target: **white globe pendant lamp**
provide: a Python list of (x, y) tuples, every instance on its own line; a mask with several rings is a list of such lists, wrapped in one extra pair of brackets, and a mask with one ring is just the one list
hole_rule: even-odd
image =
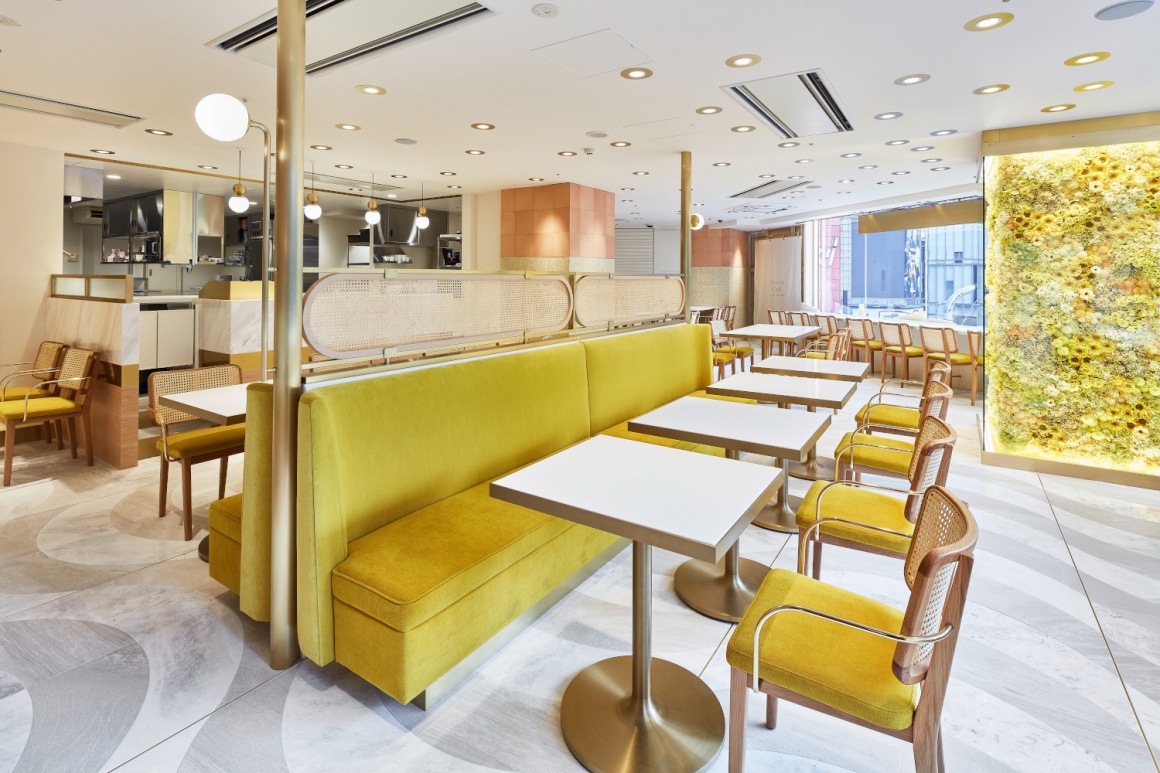
[(364, 218), (368, 225), (376, 225), (381, 222), (381, 214), (377, 210), (377, 204), (374, 199), (374, 176), (372, 172), (371, 192), (371, 196), (368, 202), (368, 208), (364, 216)]
[(318, 198), (314, 188), (315, 181), (314, 166), (312, 161), (311, 175), (312, 179), (311, 190), (307, 197), (307, 203), (304, 207), (304, 216), (311, 221), (317, 221), (322, 215), (323, 210), (318, 203)]
[(415, 222), (415, 227), (419, 229), (426, 229), (430, 224), (430, 219), (427, 215), (427, 211), (424, 202), (424, 190), (423, 183), (421, 183), (421, 204)]
[(239, 147), (238, 153), (239, 157), (238, 168), (238, 181), (233, 187), (234, 196), (230, 197), (227, 203), (231, 211), (240, 214), (248, 211), (250, 204), (248, 199), (245, 194), (247, 190), (241, 180), (241, 166), (242, 152)]
[(241, 139), (250, 128), (250, 118), (248, 109), (242, 101), (228, 94), (214, 93), (201, 99), (195, 109), (195, 119), (200, 129), (208, 136), (218, 141), (231, 142)]

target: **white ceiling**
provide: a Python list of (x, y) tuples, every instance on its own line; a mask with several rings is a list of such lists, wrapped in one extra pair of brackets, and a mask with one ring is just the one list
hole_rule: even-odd
[[(976, 181), (981, 130), (1157, 109), (1155, 81), (1160, 68), (1160, 8), (1123, 21), (1099, 22), (1092, 15), (1113, 0), (893, 0), (889, 3), (848, 0), (557, 0), (559, 16), (545, 19), (531, 14), (532, 0), (483, 0), (494, 14), (307, 79), (307, 142), (335, 146), (333, 151), (305, 151), (320, 171), (401, 184), (400, 198), (417, 198), (422, 180), (428, 195), (483, 192), (532, 184), (529, 176), (584, 184), (617, 193), (617, 217), (633, 224), (676, 225), (679, 202), (679, 151), (693, 151), (694, 201), (710, 220), (734, 221), (732, 194), (760, 184), (759, 174), (801, 175), (821, 186), (796, 199), (771, 202), (796, 207), (770, 222), (798, 222), (814, 212), (856, 211), (889, 202), (960, 196)], [(272, 0), (201, 0), (195, 4), (136, 0), (6, 0), (2, 10), (22, 26), (0, 26), (0, 88), (145, 117), (142, 122), (118, 129), (11, 110), (0, 110), (0, 140), (51, 147), (87, 156), (94, 147), (115, 150), (117, 159), (187, 170), (211, 163), (228, 175), (236, 168), (236, 148), (203, 137), (193, 121), (193, 106), (206, 92), (221, 91), (247, 98), (254, 119), (275, 125), (275, 72), (271, 67), (205, 44), (273, 9)], [(791, 150), (720, 89), (722, 85), (815, 68), (824, 69), (856, 131), (811, 138)], [(581, 77), (536, 53), (537, 49), (609, 29), (645, 54), (653, 78), (630, 82), (614, 71)], [(989, 32), (966, 33), (964, 22), (995, 10), (1014, 13), (1014, 22)], [(244, 138), (246, 177), (259, 178), (260, 135)], [(1091, 51), (1110, 51), (1110, 60), (1084, 67), (1065, 67), (1064, 59)], [(724, 60), (740, 53), (758, 53), (763, 61), (747, 70), (727, 67)], [(1110, 89), (1081, 94), (1072, 88), (1095, 79), (1116, 81)], [(928, 83), (902, 88), (894, 80), (912, 72), (932, 75)], [(1012, 85), (1000, 95), (976, 96), (971, 91), (992, 82)], [(384, 97), (356, 93), (358, 83), (388, 88)], [(1067, 101), (1078, 108), (1050, 116), (1040, 108)], [(207, 180), (205, 187), (228, 193), (229, 180)], [(763, 221), (760, 214), (738, 221), (739, 227), (757, 228)], [(697, 115), (704, 104), (724, 107), (719, 115)], [(905, 114), (892, 122), (872, 118), (888, 110)], [(741, 123), (759, 127), (748, 135), (729, 131)], [(144, 128), (169, 129), (173, 137), (150, 136)], [(495, 131), (473, 130), (470, 122), (495, 123)], [(663, 120), (689, 133), (656, 130)], [(361, 125), (357, 133), (336, 129), (339, 122)], [(957, 129), (951, 137), (930, 137), (938, 129)], [(609, 133), (603, 140), (584, 136), (594, 129)], [(910, 145), (886, 147), (892, 139), (908, 139)], [(630, 141), (631, 148), (609, 147), (614, 140)], [(344, 173), (333, 168), (340, 162), (356, 167)], [(412, 7), (416, 0), (380, 0)]]

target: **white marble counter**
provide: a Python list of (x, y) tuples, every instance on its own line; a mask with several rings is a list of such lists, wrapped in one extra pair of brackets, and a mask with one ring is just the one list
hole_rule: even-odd
[(199, 297), (195, 294), (144, 294), (138, 295), (134, 294), (135, 303), (144, 304), (186, 304), (193, 305), (199, 302)]

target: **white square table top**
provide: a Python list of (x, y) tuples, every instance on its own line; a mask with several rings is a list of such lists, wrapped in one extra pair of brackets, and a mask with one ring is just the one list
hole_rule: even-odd
[(869, 371), (870, 363), (848, 361), (826, 360), (803, 357), (772, 356), (758, 362), (751, 367), (752, 372), (779, 375), (796, 376), (858, 382), (862, 381)]
[(159, 398), (159, 402), (163, 405), (220, 425), (232, 425), (244, 422), (246, 413), (246, 392), (248, 384), (244, 383), (201, 390), (163, 395)]
[(820, 327), (812, 326), (781, 325), (765, 324), (756, 324), (720, 333), (723, 337), (738, 338), (759, 339), (788, 342), (793, 341), (799, 341), (814, 334), (822, 332)]
[(814, 447), (831, 422), (830, 415), (695, 397), (683, 397), (629, 422), (628, 430), (674, 439), (706, 444), (739, 451), (746, 451), (784, 459), (804, 461), (809, 449)]
[(850, 382), (811, 378), (742, 372), (709, 385), (705, 390), (710, 394), (752, 399), (762, 402), (798, 404), (818, 408), (841, 409), (857, 390), (857, 384)]
[(781, 471), (774, 468), (608, 436), (595, 436), (491, 483), (491, 497), (705, 561), (717, 563), (781, 485)]

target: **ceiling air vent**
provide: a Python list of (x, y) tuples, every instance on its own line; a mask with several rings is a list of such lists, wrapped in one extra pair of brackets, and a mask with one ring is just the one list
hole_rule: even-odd
[(739, 198), (762, 199), (781, 193), (814, 184), (812, 181), (782, 181), (774, 180), (755, 187), (732, 195), (731, 198)]
[(88, 122), (120, 128), (141, 120), (141, 117), (124, 114), (7, 91), (0, 91), (0, 107), (5, 107)]
[(784, 139), (852, 131), (853, 126), (839, 103), (836, 92), (820, 69), (772, 77), (721, 87), (752, 113), (764, 124)]
[[(314, 74), (380, 52), (389, 47), (412, 41), (469, 19), (479, 19), (493, 12), (476, 2), (464, 4), (462, 0), (306, 0), (307, 26), (306, 74)], [(210, 42), (209, 46), (232, 52), (271, 66), (276, 66), (277, 44), (277, 11), (266, 14)]]

